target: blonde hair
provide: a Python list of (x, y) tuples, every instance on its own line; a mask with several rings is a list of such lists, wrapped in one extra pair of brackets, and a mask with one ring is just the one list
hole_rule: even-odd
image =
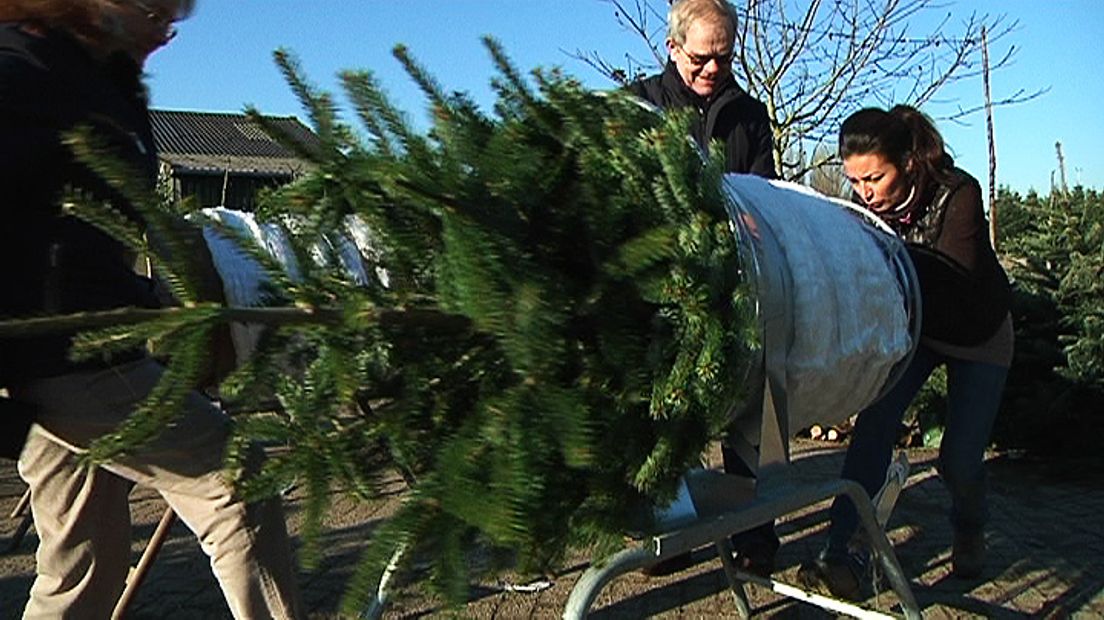
[[(112, 17), (111, 8), (129, 4), (132, 0), (1, 0), (0, 5), (0, 22), (22, 22), (34, 27), (64, 31), (92, 50), (101, 50), (120, 36), (118, 22)], [(188, 17), (194, 8), (196, 0), (149, 0), (146, 4), (162, 8), (177, 19)]]
[(734, 35), (737, 22), (736, 10), (730, 3), (724, 0), (676, 0), (672, 4), (668, 14), (668, 38), (678, 44), (685, 43), (687, 32), (691, 24), (702, 19), (720, 22), (728, 21)]

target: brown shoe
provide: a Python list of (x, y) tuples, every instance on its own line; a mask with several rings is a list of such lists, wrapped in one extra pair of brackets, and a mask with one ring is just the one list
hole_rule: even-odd
[(955, 577), (963, 579), (974, 579), (980, 576), (985, 564), (987, 548), (984, 533), (980, 531), (973, 532), (955, 531), (952, 553), (952, 573)]
[(806, 589), (847, 601), (862, 601), (862, 577), (865, 572), (865, 568), (861, 560), (853, 555), (841, 556), (829, 556), (822, 552), (816, 558), (803, 564), (798, 570), (798, 579)]

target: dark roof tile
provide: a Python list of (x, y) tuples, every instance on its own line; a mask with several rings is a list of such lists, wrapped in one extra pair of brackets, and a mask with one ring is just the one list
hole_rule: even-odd
[[(272, 137), (259, 125), (242, 113), (196, 112), (153, 109), (150, 113), (156, 147), (161, 158), (175, 167), (181, 167), (194, 170), (211, 169), (258, 173), (286, 173), (290, 169), (302, 170), (311, 167), (297, 153)], [(296, 118), (267, 116), (267, 120), (288, 138), (299, 143), (308, 151), (319, 148), (319, 141), (316, 135)]]

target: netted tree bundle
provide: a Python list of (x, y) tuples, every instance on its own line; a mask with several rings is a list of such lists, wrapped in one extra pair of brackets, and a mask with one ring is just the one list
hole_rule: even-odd
[[(112, 208), (73, 197), (66, 208), (139, 251), (156, 255), (158, 272), (180, 307), (162, 310), (123, 310), (50, 319), (14, 330), (87, 327), (75, 343), (85, 357), (154, 340), (170, 367), (164, 382), (122, 427), (93, 446), (92, 459), (108, 458), (157, 433), (203, 375), (204, 351), (213, 333), (227, 323), (267, 324), (253, 351), (220, 387), (225, 400), (240, 411), (275, 397), (278, 412), (237, 416), (228, 464), (237, 472), (251, 441), (283, 445), (243, 487), (244, 493), (273, 494), (295, 482), (307, 490), (304, 560), (313, 561), (318, 530), (335, 493), (371, 497), (374, 479), (398, 468), (411, 484), (400, 509), (377, 528), (353, 583), (349, 606), (358, 608), (393, 557), (429, 559), (429, 581), (456, 602), (466, 597), (469, 568), (464, 553), (477, 546), (523, 570), (545, 569), (578, 546), (618, 547), (625, 532), (649, 528), (654, 506), (672, 499), (679, 478), (748, 398), (747, 376), (760, 357), (757, 321), (722, 191), (721, 153), (702, 154), (689, 138), (689, 115), (655, 113), (624, 93), (594, 93), (554, 71), (533, 73), (531, 89), (490, 39), (486, 43), (499, 68), (493, 112), (480, 111), (465, 95), (446, 93), (399, 48), (395, 52), (429, 99), (432, 122), (427, 132), (415, 131), (367, 72), (345, 72), (341, 78), (359, 127), (341, 121), (329, 96), (310, 88), (286, 53), (276, 59), (310, 115), (322, 146), (304, 153), (316, 167), (298, 182), (264, 196), (254, 222), (202, 221), (223, 242), (233, 243), (264, 270), (265, 307), (229, 307), (198, 292), (197, 251), (176, 232), (181, 208), (144, 196), (86, 135), (74, 137), (74, 148), (128, 196), (148, 221), (150, 234), (122, 226)], [(319, 243), (351, 220), (363, 223), (372, 251), (363, 270), (350, 270), (336, 246)], [(264, 228), (264, 222), (281, 224), (279, 257), (243, 231)], [(250, 292), (262, 284), (250, 274)]]
[[(533, 72), (537, 88), (531, 91), (491, 41), (487, 43), (500, 68), (494, 114), (480, 112), (464, 95), (446, 94), (399, 49), (397, 55), (430, 99), (433, 123), (427, 134), (414, 132), (366, 72), (347, 72), (341, 77), (367, 136), (340, 122), (329, 99), (306, 85), (287, 55), (277, 58), (309, 111), (325, 147), (315, 158), (318, 172), (265, 200), (260, 215), (271, 218), (294, 216), (322, 232), (355, 215), (370, 226), (387, 284), (342, 287), (332, 278), (325, 297), (348, 310), (341, 326), (314, 331), (316, 359), (360, 360), (346, 395), (367, 409), (360, 431), (385, 441), (392, 459), (416, 481), (400, 512), (381, 527), (363, 574), (369, 583), (398, 545), (434, 558), (436, 583), (459, 595), (465, 574), (461, 551), (473, 541), (510, 551), (527, 568), (545, 567), (573, 546), (620, 542), (625, 530), (647, 528), (653, 505), (671, 498), (678, 477), (720, 435), (732, 410), (746, 399), (745, 380), (757, 348), (757, 330), (723, 196), (721, 157), (705, 157), (687, 137), (689, 117), (674, 114), (663, 117), (622, 93), (593, 93), (555, 72)], [(357, 319), (383, 309), (395, 312), (395, 321), (357, 323)]]

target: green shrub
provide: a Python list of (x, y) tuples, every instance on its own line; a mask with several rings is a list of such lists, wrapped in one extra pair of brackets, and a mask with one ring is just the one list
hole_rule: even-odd
[(1043, 455), (1094, 446), (1104, 425), (1104, 305), (1104, 200), (1099, 192), (1078, 187), (1068, 192), (1055, 192), (1043, 198), (1033, 192), (1024, 197), (1002, 190), (997, 203), (1001, 226), (1001, 251), (1014, 283), (1013, 312), (1016, 334), (1016, 351), (1001, 412), (994, 431), (994, 440), (1000, 445), (1023, 448)]
[[(1070, 454), (1072, 450), (1092, 449), (1104, 428), (1104, 205), (1100, 192), (1078, 187), (1068, 192), (1056, 192), (1044, 197), (1032, 191), (1025, 196), (1002, 189), (996, 202), (1000, 232), (998, 250), (1013, 282), (1012, 312), (1015, 329), (1015, 354), (992, 440), (1000, 447), (1025, 449), (1038, 455)], [(946, 375), (938, 368), (917, 396), (905, 416), (908, 445), (939, 445), (946, 405)]]
[(940, 367), (934, 370), (911, 404), (905, 415), (906, 435), (902, 442), (907, 446), (938, 447), (942, 437), (946, 414), (946, 368)]

